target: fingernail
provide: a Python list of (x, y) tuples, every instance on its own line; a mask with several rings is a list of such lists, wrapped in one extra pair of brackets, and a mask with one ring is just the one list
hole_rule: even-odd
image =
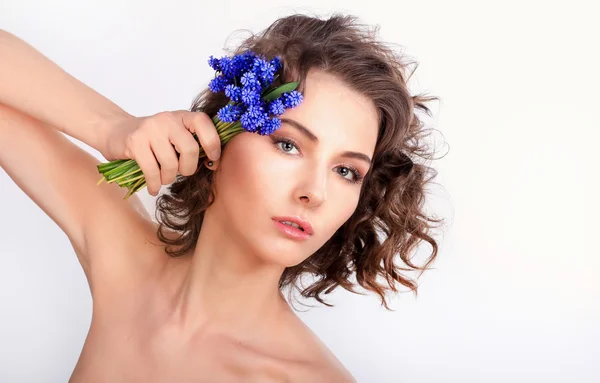
[(214, 150), (211, 154), (211, 158), (214, 160), (218, 160), (219, 159), (221, 150), (219, 149)]

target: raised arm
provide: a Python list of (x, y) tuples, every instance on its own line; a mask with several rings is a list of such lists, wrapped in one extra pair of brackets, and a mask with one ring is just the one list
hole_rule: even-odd
[(111, 101), (69, 74), (48, 58), (19, 37), (0, 29), (0, 103), (25, 113), (41, 121), (53, 126), (60, 131), (85, 143), (102, 152), (105, 145), (108, 123), (132, 116)]
[(93, 295), (103, 286), (110, 286), (140, 268), (145, 260), (142, 254), (136, 254), (135, 250), (145, 239), (142, 229), (151, 220), (137, 196), (123, 200), (127, 190), (113, 183), (97, 185), (100, 175), (96, 166), (101, 162), (66, 138), (65, 133), (100, 150), (111, 121), (128, 116), (122, 109), (67, 73), (24, 41), (4, 31), (0, 31), (0, 166), (25, 194), (29, 197), (56, 223), (69, 238), (88, 280)]
[[(11, 178), (69, 237), (92, 288), (92, 294), (102, 286), (115, 286), (118, 282), (130, 278), (150, 262), (145, 246), (154, 229), (150, 218), (136, 194), (124, 201), (128, 190), (113, 183), (96, 183), (101, 176), (97, 169), (98, 160), (66, 138), (65, 134), (76, 138), (101, 152), (108, 159), (134, 159), (141, 167), (151, 194), (157, 194), (161, 185), (167, 185), (175, 180), (177, 172), (184, 176), (195, 174), (199, 160), (199, 146), (192, 136), (195, 132), (207, 153), (220, 150), (220, 139), (210, 117), (204, 113), (187, 111), (161, 112), (149, 117), (137, 117), (129, 115), (111, 101), (76, 79), (24, 41), (0, 29), (0, 166)], [(210, 158), (216, 160), (218, 155)]]

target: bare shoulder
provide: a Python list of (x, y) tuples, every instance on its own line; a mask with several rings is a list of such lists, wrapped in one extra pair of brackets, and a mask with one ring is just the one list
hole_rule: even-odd
[(357, 381), (336, 356), (318, 336), (304, 323), (298, 317), (294, 327), (296, 332), (296, 341), (299, 348), (301, 359), (305, 361), (296, 372), (294, 382), (315, 382), (313, 383), (324, 382), (357, 383)]
[(357, 381), (347, 369), (340, 365), (334, 364), (320, 364), (301, 370), (292, 382), (305, 383), (330, 383), (334, 382), (339, 383), (357, 383)]
[(303, 369), (300, 374), (302, 379), (297, 380), (300, 382), (325, 382), (356, 383), (356, 379), (352, 375), (330, 349), (315, 336), (312, 358), (311, 362), (307, 364), (307, 368)]

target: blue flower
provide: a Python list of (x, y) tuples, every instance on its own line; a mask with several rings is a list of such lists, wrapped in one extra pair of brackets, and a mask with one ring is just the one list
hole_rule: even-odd
[(254, 59), (256, 55), (253, 51), (248, 51), (241, 54), (234, 56), (232, 60), (236, 72), (236, 76), (239, 76), (253, 67)]
[(217, 113), (219, 120), (226, 122), (234, 122), (240, 119), (240, 117), (245, 111), (243, 105), (237, 104), (228, 104), (221, 108)]
[(227, 56), (223, 56), (223, 57), (219, 59), (219, 68), (223, 75), (225, 75), (227, 78), (228, 76), (229, 70), (231, 62), (231, 58)]
[(215, 58), (211, 55), (208, 60), (208, 63), (210, 67), (216, 71), (220, 71), (219, 60), (220, 59)]
[(217, 112), (217, 116), (220, 121), (227, 123), (234, 123), (239, 122), (243, 129), (250, 132), (257, 132), (262, 135), (269, 135), (281, 126), (281, 120), (276, 117), (284, 113), (286, 109), (298, 106), (303, 100), (302, 94), (296, 90), (284, 93), (277, 99), (268, 101), (262, 99), (263, 89), (268, 89), (274, 81), (277, 73), (282, 67), (281, 58), (277, 56), (270, 60), (251, 51), (247, 51), (231, 57), (225, 56), (220, 59), (210, 56), (208, 64), (219, 73), (209, 84), (210, 90), (216, 93), (223, 92), (231, 101)]
[(271, 60), (271, 64), (274, 68), (275, 73), (279, 71), (282, 67), (282, 64), (279, 56), (277, 56)]
[(239, 76), (240, 74), (239, 62), (235, 61), (231, 58), (227, 56), (225, 56), (220, 59), (219, 64), (221, 71), (226, 78), (232, 82), (235, 78)]
[(225, 95), (235, 102), (239, 102), (241, 99), (241, 89), (233, 84), (230, 84), (224, 87)]
[(275, 66), (271, 62), (267, 62), (264, 58), (257, 58), (254, 62), (253, 72), (257, 73), (258, 77), (263, 84), (263, 85), (267, 85), (273, 82), (274, 78), (275, 70)]
[(295, 90), (293, 90), (293, 91), (285, 93), (282, 94), (283, 102), (284, 106), (286, 109), (291, 108), (293, 108), (297, 106), (303, 101), (303, 97), (301, 93)]
[(281, 121), (279, 118), (275, 117), (267, 120), (259, 130), (259, 134), (264, 135), (269, 135), (281, 127)]
[(267, 114), (264, 110), (263, 103), (249, 106), (245, 113), (241, 116), (240, 121), (242, 126), (246, 131), (251, 132), (255, 132), (265, 123), (268, 118)]
[(258, 80), (256, 73), (249, 71), (242, 75), (241, 80), (240, 80), (243, 86), (247, 88), (259, 88), (262, 86), (261, 85)]
[(261, 97), (259, 90), (255, 88), (243, 87), (241, 91), (241, 99), (244, 104), (251, 105), (259, 104)]
[(268, 110), (269, 114), (275, 115), (278, 116), (284, 113), (285, 109), (283, 102), (281, 97), (277, 98), (277, 99), (273, 100), (268, 103)]
[(209, 88), (212, 92), (217, 93), (223, 91), (225, 87), (229, 83), (227, 79), (222, 75), (220, 75), (212, 79), (209, 83)]

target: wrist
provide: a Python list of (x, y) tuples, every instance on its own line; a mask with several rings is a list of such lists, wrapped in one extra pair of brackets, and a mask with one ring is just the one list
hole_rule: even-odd
[(112, 140), (128, 121), (130, 121), (136, 117), (124, 111), (122, 112), (102, 118), (95, 130), (97, 134), (96, 140), (97, 144), (96, 148), (104, 157), (110, 161), (119, 159), (123, 156), (118, 149), (114, 147), (114, 140)]

